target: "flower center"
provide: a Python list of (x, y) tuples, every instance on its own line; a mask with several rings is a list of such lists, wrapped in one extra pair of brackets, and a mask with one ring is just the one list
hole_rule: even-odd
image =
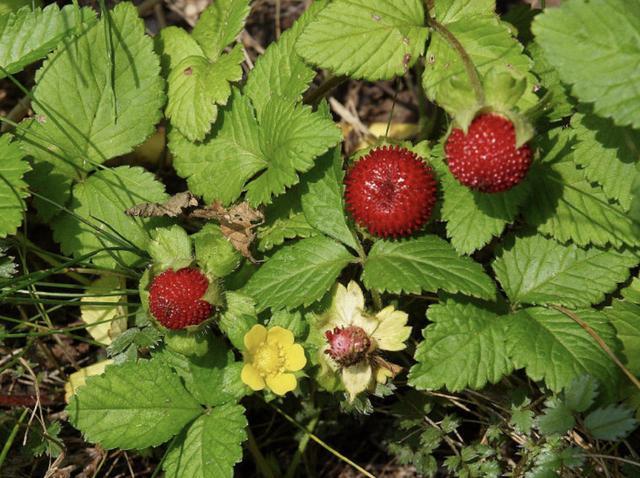
[(329, 347), (325, 352), (341, 366), (349, 366), (364, 360), (371, 346), (371, 340), (367, 334), (362, 328), (355, 326), (337, 327), (332, 330), (327, 331), (325, 334)]
[(285, 355), (279, 345), (271, 345), (266, 343), (259, 347), (254, 356), (253, 364), (263, 376), (279, 372), (283, 368), (285, 360)]

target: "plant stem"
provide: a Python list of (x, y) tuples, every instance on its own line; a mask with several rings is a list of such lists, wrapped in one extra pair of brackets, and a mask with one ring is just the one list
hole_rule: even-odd
[(25, 409), (16, 423), (11, 432), (0, 454), (0, 470), (16, 437), (19, 430), (21, 424), (25, 418), (29, 409), (25, 407)]
[(636, 388), (640, 389), (640, 380), (626, 368), (600, 336), (583, 320), (578, 315), (562, 306), (556, 305), (552, 305), (550, 306), (573, 320), (585, 330), (597, 343), (602, 349), (622, 371), (626, 375)]
[(429, 25), (447, 41), (453, 49), (454, 48), (459, 55), (463, 63), (472, 87), (474, 91), (478, 104), (483, 105), (485, 102), (484, 90), (482, 84), (479, 74), (473, 62), (463, 46), (453, 34), (442, 24), (433, 18), (431, 16), (428, 20)]
[(368, 478), (377, 478), (366, 470), (333, 448), (311, 432), (275, 405), (271, 403), (268, 404), (279, 413), (288, 421), (305, 433), (315, 442), (324, 448), (338, 458), (351, 466)]
[(275, 478), (273, 471), (268, 463), (264, 457), (258, 446), (257, 442), (250, 428), (248, 426), (247, 430), (248, 440), (247, 442), (248, 448), (251, 454), (260, 473), (266, 478)]
[(321, 100), (326, 94), (347, 80), (348, 78), (344, 76), (335, 76), (329, 75), (315, 90), (309, 91), (304, 95), (303, 100), (304, 104), (315, 104)]
[[(289, 466), (286, 473), (285, 478), (293, 478), (302, 457), (305, 451), (308, 444), (310, 438), (310, 434), (305, 434), (300, 441), (298, 447), (290, 465)], [(309, 423), (308, 428), (309, 432), (313, 432), (319, 420), (320, 416), (319, 414), (314, 416)]]

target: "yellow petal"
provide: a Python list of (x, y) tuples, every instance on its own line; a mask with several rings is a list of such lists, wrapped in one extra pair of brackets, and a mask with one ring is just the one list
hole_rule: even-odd
[(340, 321), (335, 325), (347, 327), (352, 324), (355, 318), (363, 313), (365, 302), (363, 292), (357, 283), (351, 280), (345, 289), (343, 285), (339, 295), (336, 295), (335, 308)]
[(393, 372), (390, 370), (384, 367), (379, 367), (376, 371), (376, 380), (378, 383), (385, 384), (387, 381), (387, 379), (393, 377)]
[(298, 344), (294, 344), (285, 349), (285, 358), (286, 356), (285, 364), (286, 370), (294, 372), (300, 370), (305, 366), (307, 361), (304, 350), (302, 346)]
[(372, 334), (379, 348), (383, 350), (394, 351), (402, 350), (406, 348), (405, 342), (409, 337), (411, 333), (411, 327), (407, 326), (408, 314), (397, 310), (392, 306), (388, 306), (376, 314), (376, 318), (380, 321), (378, 327)]
[(351, 325), (359, 327), (363, 329), (367, 335), (372, 336), (378, 327), (379, 323), (378, 319), (363, 312), (359, 314), (355, 314), (352, 319)]
[(367, 362), (360, 362), (360, 363), (344, 368), (342, 372), (342, 377), (343, 383), (349, 395), (349, 400), (352, 402), (358, 394), (366, 390), (372, 382), (372, 366)]
[(252, 390), (257, 391), (261, 390), (265, 388), (265, 381), (261, 376), (258, 371), (253, 365), (249, 364), (244, 364), (243, 368), (241, 372), (241, 378), (242, 382), (249, 386)]
[(284, 346), (292, 345), (294, 342), (294, 335), (290, 330), (283, 328), (279, 326), (275, 326), (268, 330), (267, 342), (270, 344), (278, 344)]
[(246, 348), (249, 353), (254, 353), (257, 348), (265, 342), (267, 335), (267, 330), (263, 325), (257, 324), (252, 327), (244, 336), (244, 344)]
[(280, 374), (267, 376), (266, 383), (269, 388), (274, 394), (279, 395), (283, 395), (295, 389), (297, 385), (297, 381), (294, 374), (288, 373), (284, 373)]

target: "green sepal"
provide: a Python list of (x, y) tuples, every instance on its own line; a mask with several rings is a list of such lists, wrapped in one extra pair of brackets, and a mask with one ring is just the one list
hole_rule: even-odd
[(165, 333), (164, 341), (167, 347), (172, 351), (187, 356), (192, 356), (201, 357), (207, 354), (209, 347), (208, 335), (199, 331), (183, 330), (170, 330)]
[(485, 104), (493, 108), (498, 111), (510, 111), (516, 106), (525, 92), (527, 84), (527, 78), (512, 71), (493, 69), (484, 77), (483, 82), (485, 94)]
[(215, 224), (207, 224), (197, 233), (192, 236), (195, 247), (195, 253), (198, 264), (206, 274), (213, 275), (217, 277), (224, 277), (230, 274), (238, 268), (242, 261), (242, 256), (225, 237), (222, 232), (219, 225)]

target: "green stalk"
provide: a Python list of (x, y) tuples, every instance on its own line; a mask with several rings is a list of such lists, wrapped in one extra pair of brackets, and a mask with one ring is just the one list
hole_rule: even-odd
[(3, 447), (2, 451), (0, 454), (0, 470), (3, 464), (14, 441), (17, 435), (19, 428), (26, 416), (29, 409), (25, 408), (19, 419), (13, 428), (6, 442)]
[(274, 474), (272, 469), (264, 457), (258, 446), (257, 442), (250, 428), (248, 426), (247, 431), (248, 440), (247, 442), (248, 448), (260, 473), (266, 478), (275, 478), (275, 474)]

